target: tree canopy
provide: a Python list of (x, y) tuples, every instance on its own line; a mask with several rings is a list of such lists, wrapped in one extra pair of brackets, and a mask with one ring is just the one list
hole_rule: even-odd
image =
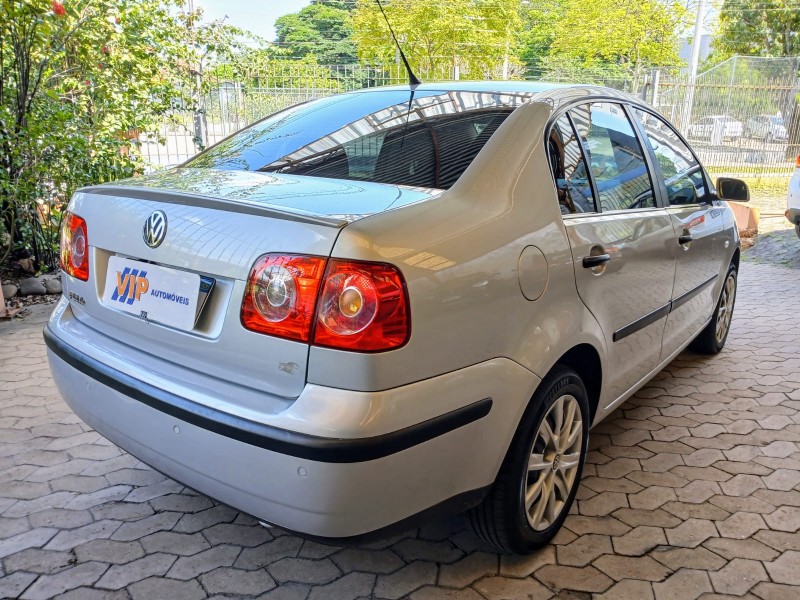
[(275, 23), (277, 45), (281, 47), (286, 56), (299, 58), (313, 55), (322, 64), (349, 64), (357, 61), (356, 49), (352, 39), (353, 31), (350, 12), (346, 7), (346, 2), (315, 2), (295, 13), (285, 15), (277, 19)]
[[(440, 77), (456, 68), (463, 74), (476, 78), (499, 76), (498, 65), (515, 58), (521, 21), (519, 0), (449, 0), (445, 2), (433, 2), (429, 0), (390, 0), (384, 2), (385, 11), (412, 67), (418, 70), (435, 73)], [(396, 61), (396, 49), (387, 25), (374, 0), (359, 0), (353, 19), (355, 31), (354, 36), (360, 58), (366, 61), (386, 64)]]
[(678, 54), (678, 37), (686, 24), (686, 10), (684, 5), (674, 0), (594, 0), (588, 3), (584, 0), (564, 0), (562, 16), (556, 21), (556, 32), (570, 32), (554, 36), (549, 51), (551, 69), (560, 64), (592, 68), (607, 67), (609, 74), (638, 75), (646, 68), (654, 66), (673, 66), (681, 63)]
[(718, 31), (713, 43), (714, 49), (723, 59), (735, 54), (774, 57), (785, 57), (800, 56), (800, 3), (796, 0), (724, 0), (720, 9)]

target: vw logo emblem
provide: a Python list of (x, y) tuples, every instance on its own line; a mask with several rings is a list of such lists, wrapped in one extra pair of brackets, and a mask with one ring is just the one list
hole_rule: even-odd
[(149, 215), (145, 222), (143, 229), (143, 238), (145, 242), (149, 247), (154, 248), (158, 247), (163, 241), (166, 235), (167, 229), (167, 219), (166, 214), (162, 211), (158, 210)]

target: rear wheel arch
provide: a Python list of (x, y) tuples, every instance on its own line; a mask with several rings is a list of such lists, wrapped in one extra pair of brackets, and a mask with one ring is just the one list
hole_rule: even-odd
[(557, 360), (553, 368), (560, 364), (575, 371), (580, 377), (586, 389), (589, 403), (590, 415), (590, 424), (594, 419), (599, 405), (602, 386), (602, 364), (599, 353), (592, 344), (582, 343), (570, 349)]
[(735, 266), (737, 270), (738, 271), (740, 263), (740, 248), (737, 247), (733, 255), (731, 262), (731, 264), (735, 265)]

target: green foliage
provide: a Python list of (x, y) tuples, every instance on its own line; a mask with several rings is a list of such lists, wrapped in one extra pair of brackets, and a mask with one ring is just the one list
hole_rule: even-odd
[(550, 57), (575, 65), (581, 64), (588, 69), (606, 68), (611, 76), (625, 75), (631, 77), (637, 77), (647, 68), (655, 66), (671, 66), (679, 64), (677, 36), (686, 24), (686, 10), (683, 4), (672, 0), (594, 0), (588, 3), (583, 0), (564, 0), (562, 17), (557, 20), (556, 31), (570, 33), (556, 36), (550, 47)]
[[(427, 0), (389, 0), (384, 2), (385, 11), (412, 67), (419, 72), (452, 74), (454, 68), (458, 68), (463, 76), (477, 79), (498, 77), (505, 60), (516, 62), (518, 38), (522, 23), (519, 0), (449, 0), (445, 2), (431, 2)], [(396, 49), (385, 21), (374, 0), (360, 0), (353, 16), (354, 38), (358, 46), (359, 55), (363, 60), (380, 64), (390, 64), (396, 60)]]
[(800, 6), (797, 0), (724, 0), (720, 9), (718, 31), (713, 42), (714, 51), (723, 59), (735, 54), (746, 55), (778, 57), (800, 56)]
[(201, 25), (198, 13), (188, 13), (179, 0), (77, 0), (63, 5), (54, 0), (0, 0), (0, 232), (6, 241), (0, 248), (0, 261), (12, 251), (32, 251), (37, 265), (55, 267), (58, 223), (52, 221), (77, 187), (130, 176), (142, 167), (135, 152), (130, 151), (140, 133), (156, 131), (166, 113), (175, 105), (191, 106), (199, 96), (192, 84), (207, 57), (237, 47), (231, 40), (239, 31), (216, 24)]
[(543, 59), (548, 56), (551, 46), (559, 31), (558, 23), (563, 14), (566, 0), (540, 0), (523, 7), (522, 14), (523, 27), (520, 39), (520, 58), (523, 63), (530, 68), (537, 70), (541, 68)]
[(305, 7), (297, 13), (288, 14), (277, 19), (275, 25), (277, 42), (285, 51), (287, 56), (297, 58), (312, 56), (324, 64), (349, 64), (357, 62), (356, 50), (352, 38), (353, 31), (350, 12), (342, 6), (344, 3), (317, 2)]

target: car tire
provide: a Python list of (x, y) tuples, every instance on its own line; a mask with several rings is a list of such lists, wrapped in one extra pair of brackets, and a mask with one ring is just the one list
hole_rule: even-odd
[[(590, 414), (587, 393), (581, 378), (571, 369), (557, 365), (540, 384), (524, 413), (496, 479), (488, 495), (481, 504), (471, 510), (468, 515), (470, 523), (477, 536), (501, 552), (524, 554), (532, 552), (550, 541), (557, 533), (567, 516), (579, 485), (587, 451)], [(559, 435), (549, 435), (561, 422)]]
[(799, 239), (800, 237), (800, 223), (799, 223), (795, 225), (795, 231)]
[(729, 332), (735, 303), (738, 274), (736, 264), (731, 264), (727, 272), (720, 295), (711, 320), (690, 345), (690, 349), (698, 353), (710, 355), (717, 354), (724, 348)]

